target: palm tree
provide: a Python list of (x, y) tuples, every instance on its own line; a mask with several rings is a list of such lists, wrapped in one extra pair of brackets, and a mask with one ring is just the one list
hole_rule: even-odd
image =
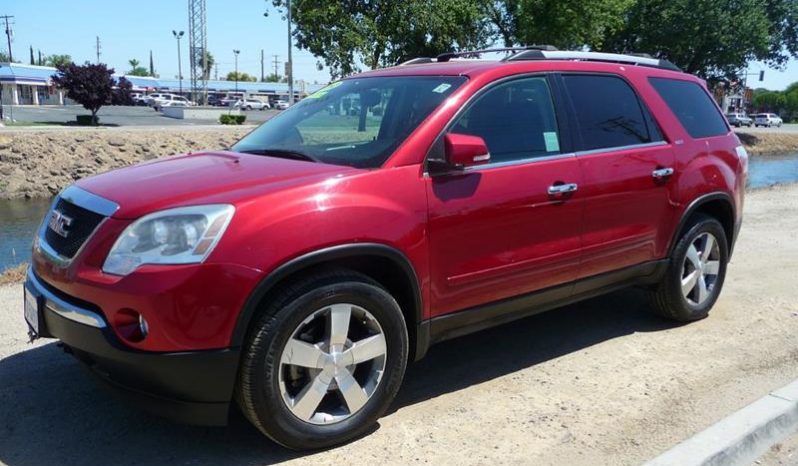
[(131, 65), (131, 68), (135, 70), (139, 65), (140, 64), (139, 60), (135, 59), (131, 59), (127, 62)]

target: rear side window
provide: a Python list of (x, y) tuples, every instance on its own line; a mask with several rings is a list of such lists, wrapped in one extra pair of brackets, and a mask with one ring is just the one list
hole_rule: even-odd
[(726, 134), (729, 130), (722, 116), (709, 96), (701, 86), (694, 82), (662, 78), (650, 78), (650, 82), (672, 111), (692, 138), (704, 138)]
[(621, 78), (610, 76), (586, 75), (562, 75), (565, 86), (573, 102), (581, 136), (583, 150), (591, 150), (643, 144), (661, 140), (661, 136), (652, 118), (641, 104), (632, 88)]

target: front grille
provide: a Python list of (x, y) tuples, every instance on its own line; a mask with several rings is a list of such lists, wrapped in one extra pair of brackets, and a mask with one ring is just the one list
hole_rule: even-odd
[(48, 225), (53, 212), (48, 213), (48, 217), (45, 221), (45, 231), (44, 238), (48, 245), (57, 253), (61, 256), (67, 259), (72, 259), (84, 243), (91, 235), (100, 223), (106, 217), (78, 206), (62, 199), (59, 199), (54, 208), (64, 216), (72, 220), (66, 228), (66, 237), (57, 233)]

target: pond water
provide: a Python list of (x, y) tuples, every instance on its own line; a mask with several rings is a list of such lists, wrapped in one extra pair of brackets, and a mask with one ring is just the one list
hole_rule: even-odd
[[(40, 223), (50, 204), (51, 200), (12, 200), (6, 201), (0, 200), (0, 271), (17, 264), (28, 261), (34, 232)], [(749, 188), (761, 188), (784, 183), (798, 182), (798, 153), (786, 156), (751, 157), (749, 168)]]
[(0, 271), (10, 267), (29, 260), (34, 233), (50, 205), (51, 199), (38, 199), (34, 200), (0, 200)]

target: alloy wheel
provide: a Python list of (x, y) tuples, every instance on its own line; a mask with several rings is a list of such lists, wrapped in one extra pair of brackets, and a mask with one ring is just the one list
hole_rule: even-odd
[(360, 411), (374, 394), (385, 370), (387, 351), (385, 336), (379, 323), (370, 312), (354, 304), (341, 303), (324, 307), (314, 312), (297, 327), (285, 345), (280, 359), (279, 382), (283, 402), (296, 417), (311, 424), (329, 424), (345, 420)]
[(720, 250), (717, 239), (710, 233), (704, 232), (694, 239), (688, 249), (682, 266), (681, 287), (683, 296), (689, 304), (696, 306), (703, 304), (713, 293), (720, 269)]

